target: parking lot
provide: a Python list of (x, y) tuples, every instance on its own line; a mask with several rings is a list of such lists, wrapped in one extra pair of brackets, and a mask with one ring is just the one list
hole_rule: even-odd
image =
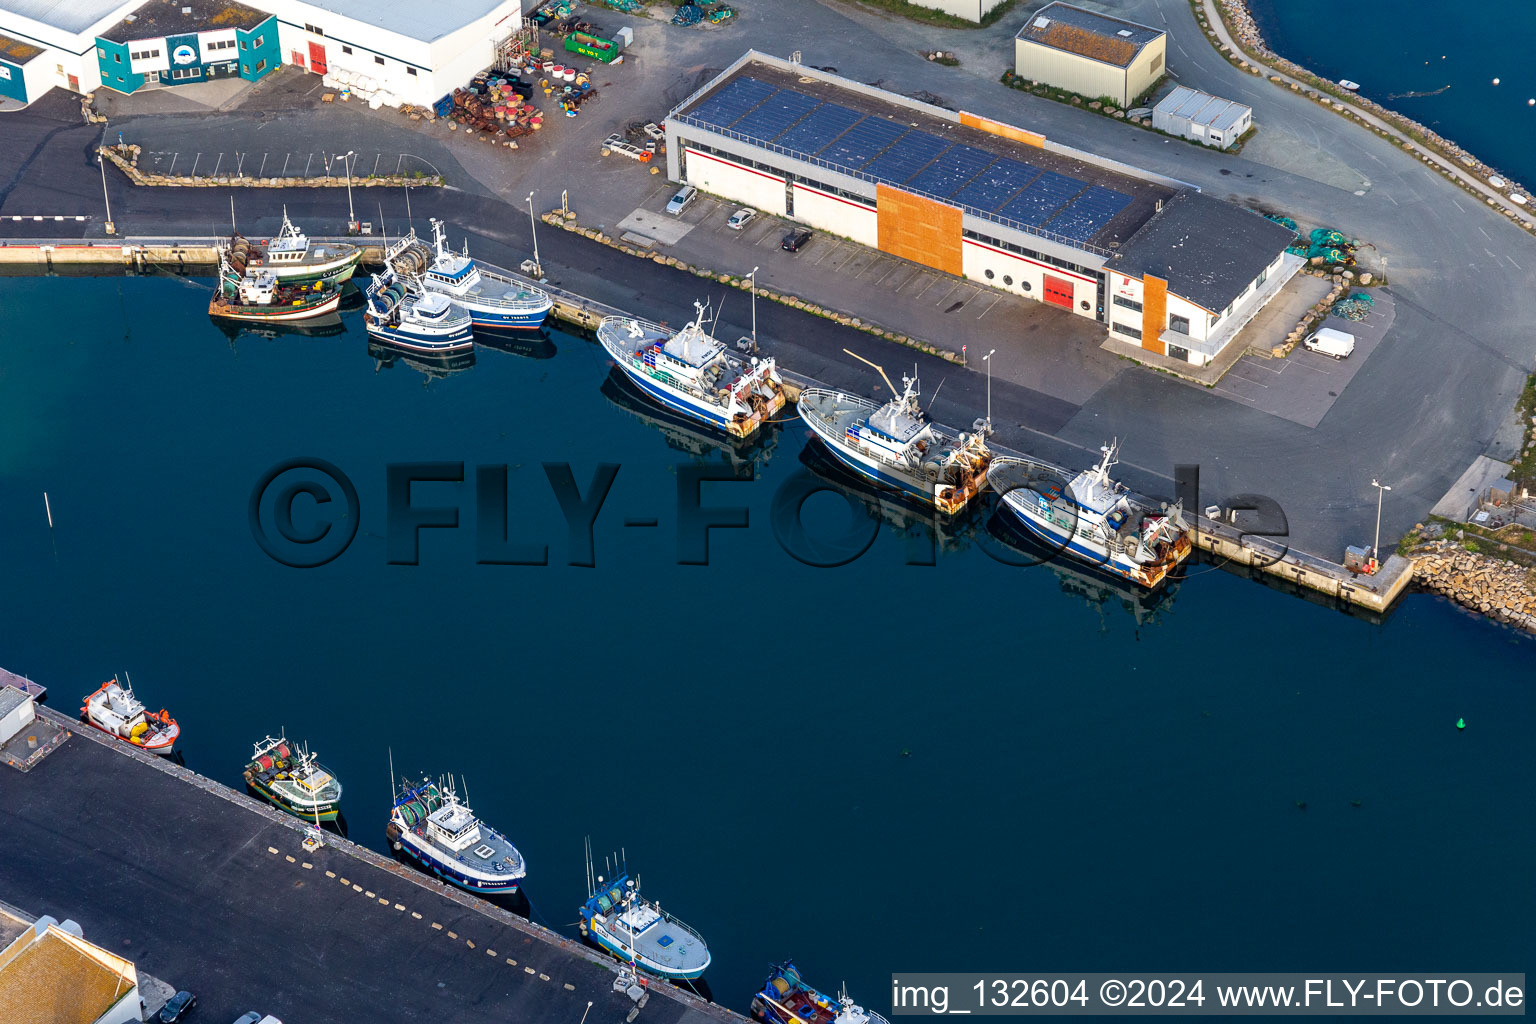
[[(339, 178), (348, 174), (346, 155), (322, 150), (294, 151), (250, 151), (166, 150), (144, 151), (140, 157), (139, 168), (145, 172), (172, 175), (247, 175), (257, 177), (297, 178), (333, 175)], [(411, 174), (415, 172), (437, 174), (440, 170), (425, 157), (399, 152), (356, 152), (350, 161), (353, 179), (364, 179), (371, 175)]]
[(1248, 353), (1238, 360), (1213, 390), (1227, 398), (1309, 428), (1317, 427), (1384, 337), (1394, 318), (1393, 297), (1381, 289), (1374, 289), (1374, 307), (1366, 321), (1354, 322), (1330, 315), (1323, 325), (1355, 336), (1356, 342), (1353, 353), (1342, 360), (1297, 346), (1287, 358), (1268, 359)]

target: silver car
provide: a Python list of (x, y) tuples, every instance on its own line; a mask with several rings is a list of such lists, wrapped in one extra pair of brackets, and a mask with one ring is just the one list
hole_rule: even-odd
[(742, 208), (732, 214), (727, 223), (727, 227), (734, 230), (741, 230), (757, 218), (758, 212), (750, 208)]
[(680, 215), (698, 195), (698, 190), (692, 186), (684, 186), (671, 198), (666, 207), (666, 212), (671, 215)]

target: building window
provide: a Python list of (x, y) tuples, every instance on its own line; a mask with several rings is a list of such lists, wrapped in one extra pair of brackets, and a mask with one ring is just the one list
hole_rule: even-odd
[[(106, 52), (104, 48), (98, 47), (97, 51), (98, 53), (98, 58), (104, 60), (106, 57)], [(62, 64), (60, 67), (62, 68)]]
[(267, 66), (265, 59), (262, 59), (257, 62), (255, 70), (258, 74), (265, 70)]
[(248, 45), (246, 41), (242, 40), (239, 45), (242, 51), (248, 49)]
[(309, 24), (305, 24), (305, 30), (317, 36), (324, 36), (325, 34), (322, 28)]
[(341, 48), (343, 54), (347, 55), (351, 55), (353, 51), (351, 47), (344, 44)]
[[(121, 53), (114, 53), (114, 59), (117, 64), (121, 64)], [(62, 64), (59, 67), (61, 74), (62, 72)]]
[(1181, 361), (1188, 362), (1190, 354), (1188, 349), (1174, 345), (1167, 346), (1167, 354), (1170, 358)]
[(1169, 319), (1169, 330), (1187, 335), (1190, 335), (1190, 322), (1188, 318), (1180, 315), (1171, 315)]
[(257, 36), (252, 43), (253, 47), (258, 49), (262, 47), (264, 43), (264, 36)]
[(180, 68), (171, 70), (171, 77), (173, 81), (182, 81), (201, 77), (200, 69), (194, 68)]
[(412, 67), (407, 67), (407, 74), (411, 76), (417, 76), (418, 73), (416, 68)]
[(1259, 274), (1256, 282), (1255, 287), (1262, 286), (1266, 281), (1268, 273), (1268, 267)]
[(1119, 322), (1112, 323), (1112, 330), (1127, 336), (1140, 339), (1142, 333), (1140, 328), (1136, 328)]
[(990, 280), (994, 278), (994, 271), (990, 269), (984, 270), (984, 275), (986, 279)]
[(159, 84), (161, 79), (161, 73), (158, 71), (150, 71), (146, 73), (146, 84)]
[(1150, 68), (1151, 72), (1155, 74), (1163, 67), (1163, 54), (1158, 54), (1153, 57)]
[(1214, 327), (1219, 320), (1219, 316), (1216, 314), (1212, 314), (1209, 319), (1208, 327)]
[(383, 57), (375, 55), (374, 59), (376, 64), (380, 65), (384, 65), (385, 61)]
[(1024, 292), (1028, 292), (1032, 291), (1032, 285), (1028, 280), (1021, 282), (1021, 287)]
[(1141, 302), (1119, 295), (1115, 295), (1112, 301), (1116, 305), (1139, 312), (1143, 311), (1143, 306)]

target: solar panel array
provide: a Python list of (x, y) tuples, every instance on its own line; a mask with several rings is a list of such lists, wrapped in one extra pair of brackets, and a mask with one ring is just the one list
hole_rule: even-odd
[(1041, 227), (1086, 243), (1132, 201), (1129, 195), (1008, 157), (1004, 157), (879, 116), (870, 115), (744, 74), (727, 82), (698, 105), (691, 115), (710, 126), (738, 133), (757, 142), (782, 147), (871, 177), (1034, 227)]

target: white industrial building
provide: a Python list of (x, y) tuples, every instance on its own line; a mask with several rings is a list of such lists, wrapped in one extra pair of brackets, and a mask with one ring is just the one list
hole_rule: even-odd
[(340, 72), (377, 83), (371, 91), (388, 94), (401, 102), (427, 106), (493, 63), (497, 46), (522, 27), (521, 0), (437, 0), (429, 4), (364, 0), (248, 0), (250, 5), (277, 16), (284, 62), (321, 74)]
[(1283, 252), (1294, 232), (1246, 210), (1205, 196), (1185, 183), (1059, 144), (1032, 132), (969, 113), (951, 111), (753, 51), (682, 102), (666, 119), (668, 172), (671, 178), (934, 269), (1070, 310), (1157, 354), (1207, 364), (1304, 262)]
[(1092, 99), (1106, 97), (1127, 108), (1166, 74), (1166, 32), (1144, 25), (1090, 11), (1057, 0), (1041, 8), (1024, 25), (1015, 36), (1015, 73), (1026, 80), (1036, 81)]
[[(9, 52), (26, 54), (18, 63), (0, 52), (0, 66), (11, 73), (0, 77), (0, 93), (30, 103), (55, 86), (83, 93), (93, 91), (101, 85), (95, 38), (141, 5), (145, 0), (0, 0), (0, 35), (24, 47)], [(24, 85), (24, 94), (17, 95), (16, 86)]]
[(35, 720), (35, 703), (31, 695), (12, 685), (0, 686), (0, 745), (7, 743)]
[(1252, 126), (1252, 111), (1250, 107), (1184, 86), (1178, 86), (1153, 108), (1152, 123), (1154, 128), (1221, 149), (1229, 149)]

